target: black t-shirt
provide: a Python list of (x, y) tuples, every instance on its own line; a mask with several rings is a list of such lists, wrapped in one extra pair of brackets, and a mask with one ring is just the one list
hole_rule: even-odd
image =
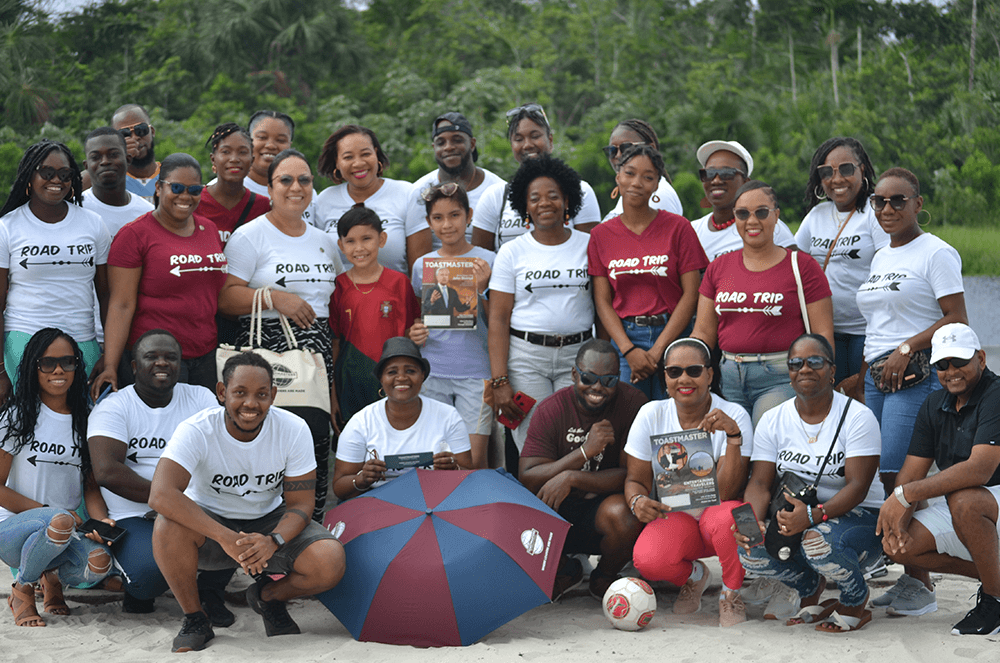
[[(908, 454), (924, 458), (933, 458), (941, 471), (968, 459), (974, 446), (984, 444), (995, 446), (1000, 444), (1000, 378), (989, 369), (985, 369), (965, 406), (957, 413), (955, 409), (955, 396), (943, 389), (932, 392), (923, 403), (916, 418)], [(1000, 485), (1000, 467), (997, 467), (986, 486)]]

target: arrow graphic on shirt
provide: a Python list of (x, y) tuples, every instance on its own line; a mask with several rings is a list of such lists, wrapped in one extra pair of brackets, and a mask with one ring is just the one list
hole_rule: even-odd
[(885, 286), (877, 287), (868, 289), (868, 291), (876, 291), (880, 290), (889, 291), (899, 291), (899, 287), (901, 284), (901, 282), (895, 282), (895, 281)]
[(272, 492), (278, 489), (277, 485), (273, 486), (273, 487), (266, 490), (259, 491), (253, 490), (249, 490), (242, 492), (224, 491), (218, 487), (212, 486), (210, 487), (214, 490), (219, 494), (225, 494), (232, 495), (240, 497), (244, 497), (250, 494)]
[(64, 260), (52, 261), (29, 262), (28, 259), (24, 259), (19, 263), (22, 268), (27, 269), (29, 265), (71, 265), (76, 264), (90, 266), (94, 266), (94, 258), (91, 257), (81, 261), (62, 261)]
[(168, 272), (180, 278), (181, 273), (188, 272), (196, 272), (219, 271), (226, 271), (226, 267), (222, 266), (209, 266), (185, 269), (181, 269), (180, 266), (176, 266)]
[(647, 273), (662, 277), (668, 277), (668, 266), (657, 266), (646, 269), (624, 270), (618, 270), (612, 269), (609, 275), (611, 279), (617, 279), (617, 275), (624, 274), (642, 274)]
[(31, 456), (26, 459), (29, 463), (36, 467), (38, 463), (43, 463), (76, 467), (80, 467), (80, 464), (62, 461), (38, 460), (37, 456)]
[(528, 292), (532, 292), (536, 289), (549, 288), (574, 288), (578, 287), (584, 290), (588, 290), (590, 285), (589, 280), (580, 284), (564, 284), (542, 285), (537, 285), (533, 286), (530, 282), (524, 287)]
[(287, 277), (282, 277), (274, 282), (281, 287), (286, 287), (286, 283), (300, 282), (313, 283), (320, 283), (324, 282), (329, 283), (335, 283), (334, 279), (309, 278), (301, 279), (287, 279)]
[(716, 306), (715, 310), (717, 314), (724, 312), (732, 312), (743, 313), (760, 312), (767, 316), (780, 316), (781, 314), (782, 305), (775, 306), (768, 306), (761, 308), (744, 307), (730, 308), (723, 308), (720, 306)]
[(161, 457), (159, 455), (151, 456), (140, 456), (136, 452), (127, 455), (126, 458), (134, 463), (138, 463), (138, 459), (157, 459)]

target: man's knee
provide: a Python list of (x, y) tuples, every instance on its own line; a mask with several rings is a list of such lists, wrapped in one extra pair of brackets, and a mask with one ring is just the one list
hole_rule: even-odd
[(341, 581), (346, 569), (346, 556), (342, 544), (334, 539), (322, 539), (311, 544), (298, 556), (293, 566), (296, 572), (308, 578), (313, 585), (317, 587), (317, 592), (325, 591), (334, 587)]
[(643, 525), (631, 512), (622, 494), (615, 494), (605, 498), (598, 508), (595, 520), (595, 527), (602, 536), (610, 536), (616, 539), (634, 542), (643, 529)]
[(951, 517), (956, 529), (959, 530), (965, 525), (979, 521), (984, 517), (990, 519), (996, 525), (998, 508), (996, 500), (990, 492), (984, 488), (977, 487), (964, 489), (949, 494), (946, 498)]

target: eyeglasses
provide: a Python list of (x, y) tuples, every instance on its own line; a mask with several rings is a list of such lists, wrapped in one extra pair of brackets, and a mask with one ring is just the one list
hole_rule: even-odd
[(872, 195), (869, 200), (876, 211), (882, 211), (887, 203), (895, 210), (900, 211), (905, 208), (908, 200), (916, 198), (916, 196), (905, 196), (901, 194), (897, 194), (887, 198), (880, 195)]
[[(302, 188), (309, 188), (313, 185), (314, 178), (308, 175), (300, 175), (297, 179), (298, 182)], [(289, 187), (296, 181), (296, 179), (290, 175), (284, 175), (276, 179), (282, 186)]]
[(514, 119), (523, 114), (542, 118), (546, 127), (550, 126), (544, 110), (542, 106), (536, 103), (531, 103), (511, 109), (506, 112), (507, 123), (508, 127)]
[(787, 362), (788, 369), (792, 372), (798, 372), (805, 366), (813, 370), (820, 370), (828, 363), (833, 364), (828, 358), (818, 355), (814, 355), (803, 359), (800, 357), (790, 358)]
[(169, 185), (171, 192), (176, 195), (180, 195), (186, 191), (193, 196), (199, 196), (205, 186), (200, 184), (192, 185), (184, 185), (180, 183), (161, 181), (162, 184)]
[(66, 167), (56, 169), (50, 166), (39, 166), (36, 168), (36, 172), (44, 181), (50, 181), (57, 178), (64, 183), (69, 183), (72, 179), (74, 174), (72, 168)]
[(118, 133), (127, 139), (133, 134), (138, 138), (144, 137), (150, 133), (151, 126), (143, 121), (129, 127), (124, 127), (118, 130)]
[(685, 373), (692, 378), (697, 378), (701, 376), (706, 366), (704, 365), (690, 365), (685, 367), (675, 366), (668, 366), (664, 369), (668, 378), (673, 379), (678, 379)]
[(440, 191), (445, 196), (449, 197), (455, 195), (459, 188), (459, 184), (455, 182), (448, 182), (444, 184), (436, 186), (433, 185), (428, 187), (421, 192), (422, 199), (426, 202), (430, 202), (435, 196), (436, 192)]
[(746, 178), (746, 173), (738, 169), (729, 167), (724, 167), (718, 168), (711, 167), (699, 169), (699, 177), (702, 182), (709, 182), (713, 180), (717, 177), (723, 181), (732, 181), (738, 174)]
[[(856, 164), (850, 163), (842, 163), (837, 168), (841, 176), (846, 178), (854, 175), (857, 167)], [(834, 167), (825, 165), (817, 167), (817, 173), (821, 180), (828, 180), (832, 178), (834, 173)]]
[(964, 359), (952, 357), (953, 358), (948, 358), (942, 359), (935, 363), (934, 366), (938, 371), (944, 371), (948, 369), (949, 365), (957, 369), (963, 368), (971, 362), (972, 358)]
[[(779, 208), (760, 207), (752, 211), (754, 215), (758, 219), (763, 221), (763, 220), (767, 219), (771, 212)], [(749, 219), (751, 211), (745, 208), (738, 208), (734, 210), (734, 214), (737, 219), (744, 221)]]
[(37, 367), (40, 372), (48, 374), (54, 372), (57, 366), (61, 368), (64, 372), (75, 372), (77, 364), (76, 356), (71, 355), (59, 357), (42, 357), (37, 362)]
[(619, 381), (619, 375), (612, 374), (606, 375), (598, 375), (592, 372), (583, 371), (579, 366), (575, 366), (580, 377), (580, 380), (584, 386), (591, 386), (599, 382), (606, 388), (615, 388)]
[(634, 143), (628, 142), (623, 142), (617, 146), (613, 145), (608, 145), (603, 147), (602, 150), (609, 159), (615, 159), (619, 154), (623, 154), (635, 146), (647, 145), (649, 143), (643, 142), (638, 142)]

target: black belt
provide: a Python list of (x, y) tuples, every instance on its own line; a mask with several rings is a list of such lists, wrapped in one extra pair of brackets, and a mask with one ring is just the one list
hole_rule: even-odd
[(653, 315), (627, 316), (622, 320), (640, 326), (648, 326), (646, 327), (665, 325), (670, 316), (668, 313)]
[(548, 347), (561, 347), (578, 343), (588, 340), (592, 337), (592, 332), (589, 330), (579, 333), (570, 335), (545, 335), (522, 331), (511, 328), (510, 333), (511, 335), (522, 339), (532, 344)]

